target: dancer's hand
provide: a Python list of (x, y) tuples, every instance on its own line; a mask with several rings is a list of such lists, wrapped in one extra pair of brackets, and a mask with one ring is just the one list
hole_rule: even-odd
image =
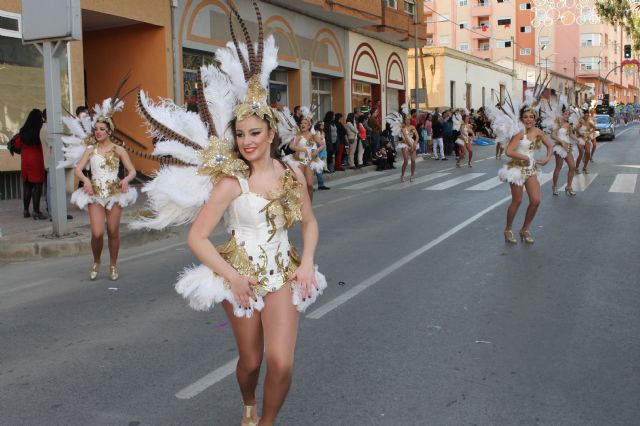
[(236, 301), (236, 303), (246, 309), (250, 308), (250, 299), (257, 300), (256, 296), (251, 287), (257, 285), (258, 283), (257, 279), (250, 277), (238, 274), (236, 278), (229, 283), (232, 292)]
[(129, 190), (128, 180), (127, 182), (126, 179), (124, 179), (119, 182), (119, 185), (122, 193), (127, 193)]
[(300, 287), (301, 296), (304, 300), (311, 296), (313, 287), (319, 290), (315, 277), (315, 268), (313, 264), (301, 264), (296, 270), (288, 279), (288, 281), (293, 282), (299, 283)]
[(92, 185), (91, 181), (87, 178), (86, 177), (83, 181), (83, 191), (88, 195), (93, 196), (94, 194)]

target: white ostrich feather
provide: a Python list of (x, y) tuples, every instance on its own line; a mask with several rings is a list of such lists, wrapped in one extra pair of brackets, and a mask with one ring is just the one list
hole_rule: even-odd
[(230, 88), (230, 81), (228, 76), (212, 65), (201, 68), (202, 77), (204, 88), (204, 93), (207, 104), (215, 125), (218, 136), (222, 138), (234, 139), (229, 128), (229, 124), (233, 118), (234, 107), (236, 103), (236, 99)]
[[(198, 114), (187, 111), (177, 106), (170, 100), (165, 99), (154, 105), (147, 97), (145, 93), (141, 90), (140, 95), (141, 101), (151, 116), (157, 121), (181, 135), (203, 147), (208, 146), (209, 142), (207, 129)], [(160, 133), (152, 130), (153, 136), (160, 137)]]
[(390, 112), (385, 118), (385, 122), (389, 124), (391, 128), (391, 132), (393, 136), (397, 138), (401, 136), (401, 130), (403, 122), (403, 115), (398, 112)]
[(261, 84), (265, 87), (267, 87), (269, 82), (269, 77), (271, 73), (278, 65), (278, 48), (275, 44), (275, 40), (273, 35), (269, 35), (264, 43), (263, 58), (261, 73)]
[[(248, 84), (244, 77), (243, 68), (236, 51), (233, 42), (228, 42), (226, 48), (218, 49), (215, 54), (216, 58), (220, 64), (220, 69), (230, 78), (230, 88), (234, 94), (235, 97), (241, 101), (245, 101), (247, 97), (247, 93)], [(246, 50), (246, 45), (240, 43), (240, 48), (244, 57)]]
[(73, 135), (81, 139), (83, 139), (91, 135), (88, 133), (83, 126), (83, 124), (78, 118), (66, 116), (61, 118), (63, 122), (71, 133)]
[(298, 132), (298, 128), (292, 115), (288, 107), (284, 107), (281, 111), (277, 111), (278, 117), (278, 135), (281, 141), (278, 149), (282, 149), (291, 142), (292, 142)]
[(199, 166), (202, 162), (197, 153), (194, 149), (174, 140), (167, 141), (158, 142), (155, 146), (154, 153), (156, 155), (165, 156), (169, 155), (173, 157), (186, 162), (195, 166)]

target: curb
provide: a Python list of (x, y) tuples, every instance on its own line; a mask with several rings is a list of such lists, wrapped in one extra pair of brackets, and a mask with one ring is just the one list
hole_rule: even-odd
[[(87, 254), (91, 252), (90, 233), (88, 229), (75, 228), (77, 230), (61, 238), (56, 238), (46, 235), (37, 235), (38, 241), (20, 242), (3, 242), (0, 246), (0, 262), (10, 262), (36, 260), (40, 259), (58, 257), (67, 257)], [(171, 230), (162, 231), (128, 230), (120, 233), (120, 240), (121, 246), (131, 247), (150, 242), (169, 238), (177, 234), (177, 230)]]

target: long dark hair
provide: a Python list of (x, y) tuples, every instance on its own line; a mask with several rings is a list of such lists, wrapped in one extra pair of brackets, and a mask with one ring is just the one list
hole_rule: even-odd
[(19, 133), (23, 144), (31, 146), (36, 146), (41, 145), (39, 134), (41, 129), (43, 125), (43, 118), (42, 111), (38, 109), (33, 109), (29, 114), (26, 120)]
[(355, 115), (352, 113), (348, 113), (346, 120), (346, 121), (355, 125), (355, 119), (354, 121)]

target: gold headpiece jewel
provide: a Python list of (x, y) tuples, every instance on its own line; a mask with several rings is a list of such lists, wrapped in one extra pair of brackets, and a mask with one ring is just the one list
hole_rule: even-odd
[(236, 106), (234, 114), (237, 120), (243, 120), (253, 115), (266, 119), (269, 123), (270, 128), (277, 129), (277, 123), (278, 121), (276, 113), (267, 102), (267, 92), (266, 88), (262, 86), (259, 75), (254, 75), (250, 77), (248, 84), (247, 97), (247, 101)]

